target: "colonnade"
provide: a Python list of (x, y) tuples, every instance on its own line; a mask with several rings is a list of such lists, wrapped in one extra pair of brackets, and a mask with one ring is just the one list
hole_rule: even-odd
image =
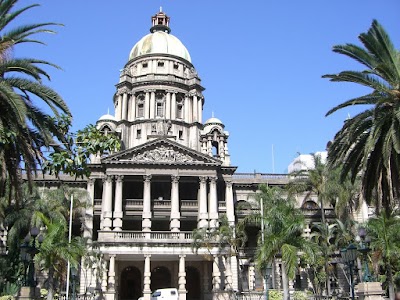
[[(123, 219), (123, 193), (124, 175), (107, 175), (102, 178), (103, 186), (101, 208), (100, 229), (106, 231), (122, 231)], [(218, 226), (219, 213), (218, 208), (217, 186), (218, 178), (215, 176), (198, 176), (199, 188), (197, 193), (198, 211), (198, 227), (203, 228), (207, 227), (214, 228)], [(181, 217), (180, 210), (180, 198), (179, 191), (180, 177), (176, 175), (171, 175), (171, 191), (170, 198), (171, 202), (170, 221), (170, 231), (175, 232), (180, 232), (180, 221)], [(142, 231), (147, 232), (151, 231), (152, 218), (151, 203), (151, 195), (152, 175), (143, 175), (143, 192)], [(234, 211), (232, 181), (225, 181), (225, 200), (228, 219), (232, 224), (234, 221)], [(89, 178), (88, 185), (88, 191), (91, 199), (94, 199), (94, 180)], [(93, 217), (93, 212), (87, 211), (87, 218)], [(86, 222), (90, 227), (88, 231), (92, 230), (92, 226), (90, 226), (90, 222)], [(114, 196), (113, 193), (113, 184), (115, 183)]]
[[(202, 288), (204, 292), (230, 291), (235, 290), (232, 277), (233, 274), (231, 265), (229, 256), (213, 255), (211, 271), (208, 264), (204, 264), (201, 270), (203, 281), (203, 286)], [(116, 294), (117, 266), (117, 254), (110, 254), (107, 259), (103, 261), (103, 273), (101, 285), (104, 294)], [(179, 300), (186, 300), (187, 289), (186, 286), (187, 282), (186, 265), (187, 256), (184, 254), (178, 254), (178, 270), (177, 277)], [(143, 283), (143, 292), (144, 300), (150, 300), (152, 291), (151, 288), (151, 254), (144, 254)], [(211, 275), (211, 286), (209, 286), (209, 275)], [(118, 270), (119, 274), (123, 270)]]
[[(176, 90), (163, 90), (149, 89), (138, 92), (133, 92), (126, 87), (118, 89), (116, 96), (115, 108), (117, 121), (123, 120), (132, 121), (139, 119), (154, 119), (157, 117), (161, 117), (170, 120), (182, 120), (187, 123), (202, 122), (203, 100), (204, 99), (201, 93), (195, 90), (191, 91), (192, 92), (181, 93)], [(161, 102), (163, 107), (163, 116), (157, 116), (157, 102)], [(143, 105), (143, 115), (140, 114), (138, 110), (138, 105)], [(160, 100), (155, 96), (160, 92), (163, 96)], [(178, 114), (178, 105), (181, 106), (182, 111), (180, 116)]]

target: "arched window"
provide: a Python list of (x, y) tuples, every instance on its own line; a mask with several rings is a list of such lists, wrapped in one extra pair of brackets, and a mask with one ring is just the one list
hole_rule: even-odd
[(145, 98), (144, 94), (139, 94), (137, 97), (137, 105), (136, 116), (137, 118), (141, 118), (144, 117), (144, 106)]
[(162, 92), (157, 92), (156, 95), (156, 117), (164, 117), (165, 103), (165, 94)]

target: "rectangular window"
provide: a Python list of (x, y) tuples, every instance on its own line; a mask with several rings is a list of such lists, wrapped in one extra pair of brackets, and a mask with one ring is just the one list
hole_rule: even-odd
[(141, 137), (141, 129), (137, 129), (137, 139), (140, 139)]
[(180, 129), (178, 134), (179, 134), (178, 138), (179, 136), (179, 139), (183, 139), (183, 131), (181, 130)]
[(144, 68), (147, 68), (148, 67), (148, 63), (146, 62), (142, 64), (143, 69)]
[(164, 62), (158, 62), (158, 67), (164, 67)]
[(183, 117), (183, 106), (182, 104), (178, 104), (177, 106), (177, 110), (176, 115), (178, 119), (182, 119)]
[(144, 104), (138, 104), (137, 111), (137, 117), (144, 117)]
[(179, 66), (177, 63), (174, 63), (173, 68), (176, 70), (178, 70)]
[(164, 115), (164, 106), (162, 102), (158, 102), (156, 105), (156, 116), (159, 117), (163, 117)]

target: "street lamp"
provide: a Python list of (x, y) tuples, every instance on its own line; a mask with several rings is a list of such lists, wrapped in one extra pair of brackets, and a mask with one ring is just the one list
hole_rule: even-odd
[(354, 279), (353, 270), (357, 256), (357, 248), (354, 244), (350, 244), (347, 248), (342, 248), (341, 253), (342, 261), (348, 266), (350, 275), (350, 280), (351, 296), (352, 300), (356, 299), (355, 298), (354, 289)]
[(358, 229), (358, 234), (361, 240), (360, 243), (360, 247), (358, 250), (363, 256), (364, 268), (364, 272), (362, 278), (363, 278), (363, 282), (370, 282), (374, 281), (371, 273), (370, 272), (368, 262), (368, 253), (371, 249), (370, 250), (369, 245), (371, 241), (369, 237), (367, 235), (366, 229), (362, 227)]
[(42, 235), (39, 235), (39, 229), (36, 227), (32, 227), (29, 234), (25, 237), (24, 242), (20, 247), (21, 258), (24, 263), (24, 286), (34, 287), (36, 286), (34, 278), (34, 256), (39, 253), (39, 249), (36, 245), (36, 239), (39, 243), (39, 248), (44, 238)]
[(269, 263), (268, 262), (264, 270), (264, 285), (265, 283), (264, 292), (265, 292), (264, 297), (265, 300), (269, 300), (269, 282), (270, 276), (272, 272), (272, 265)]
[(72, 300), (75, 300), (76, 298), (76, 291), (75, 286), (77, 278), (77, 269), (73, 267), (71, 268), (72, 284)]

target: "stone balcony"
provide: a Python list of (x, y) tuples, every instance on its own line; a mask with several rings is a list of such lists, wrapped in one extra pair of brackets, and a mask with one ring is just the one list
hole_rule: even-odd
[(171, 244), (186, 244), (190, 245), (193, 241), (192, 232), (190, 231), (173, 232), (165, 231), (153, 231), (149, 232), (137, 231), (98, 231), (98, 242), (105, 243), (115, 244), (126, 243), (134, 243), (140, 245), (157, 245), (164, 244), (162, 245)]

